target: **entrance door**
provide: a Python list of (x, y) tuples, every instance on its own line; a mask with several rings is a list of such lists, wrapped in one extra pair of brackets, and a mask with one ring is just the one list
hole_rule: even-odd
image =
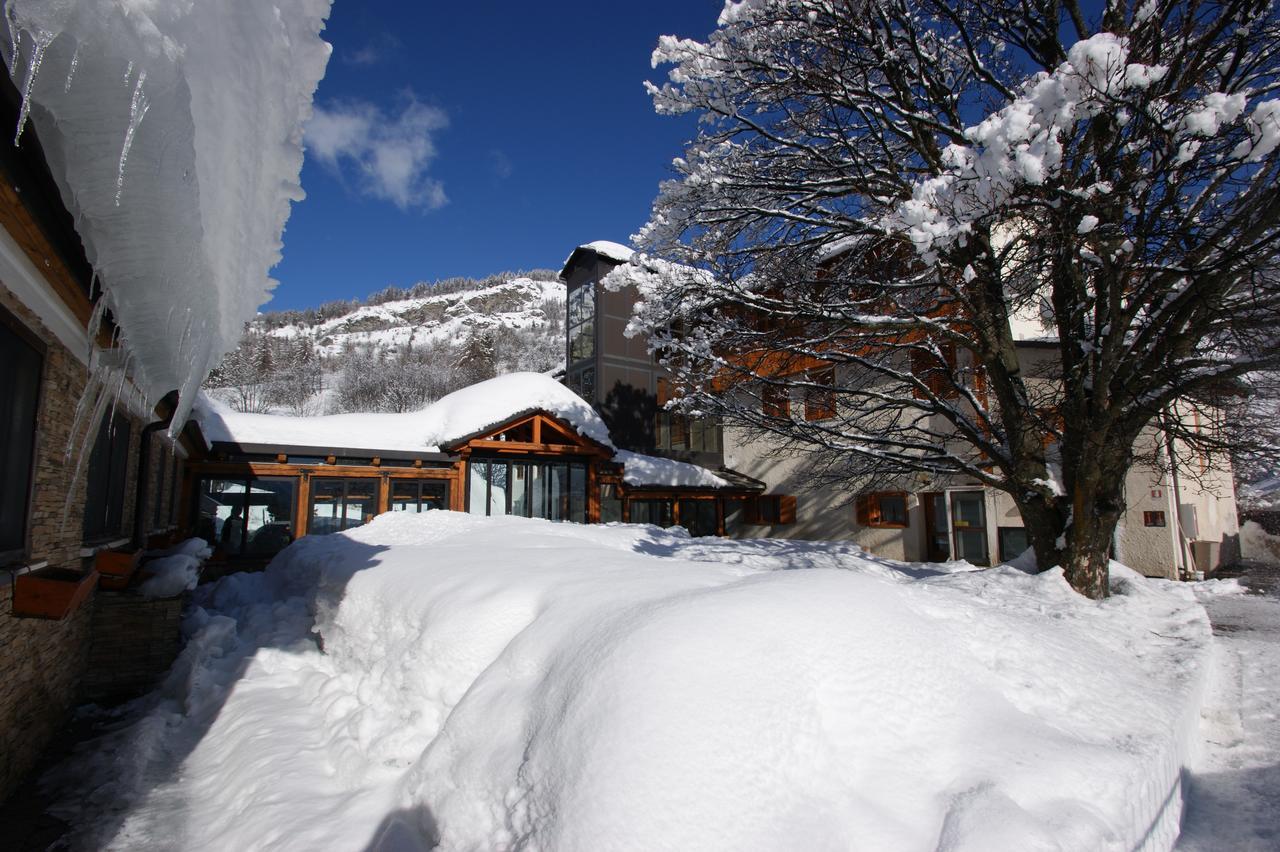
[(950, 497), (956, 558), (966, 560), (975, 565), (985, 566), (990, 565), (985, 517), (985, 505), (983, 491), (956, 491), (950, 493)]
[(950, 539), (947, 526), (947, 514), (945, 494), (941, 492), (927, 492), (920, 495), (925, 514), (926, 560), (932, 562), (942, 562), (951, 559)]

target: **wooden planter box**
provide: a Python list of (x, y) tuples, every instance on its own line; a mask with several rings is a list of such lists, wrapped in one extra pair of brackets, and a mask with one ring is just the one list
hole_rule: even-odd
[(133, 552), (111, 551), (100, 551), (95, 555), (94, 568), (101, 576), (101, 585), (104, 589), (117, 590), (126, 588), (138, 567), (143, 551), (139, 550)]
[(84, 573), (64, 568), (43, 568), (16, 576), (14, 583), (13, 602), (13, 615), (18, 616), (61, 620), (73, 613), (90, 595), (98, 581), (98, 573), (93, 570)]

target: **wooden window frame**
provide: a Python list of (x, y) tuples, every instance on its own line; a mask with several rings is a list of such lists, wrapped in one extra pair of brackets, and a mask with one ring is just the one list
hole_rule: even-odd
[(1166, 513), (1162, 510), (1143, 510), (1143, 527), (1162, 528), (1167, 527), (1167, 518)]
[(765, 384), (761, 391), (762, 412), (767, 417), (790, 419), (790, 400), (789, 387), (772, 384)]
[(760, 526), (782, 526), (794, 524), (796, 519), (797, 500), (794, 495), (780, 494), (766, 494), (752, 497), (746, 501), (743, 510), (743, 523)]
[[(910, 528), (910, 517), (907, 491), (881, 491), (862, 494), (857, 498), (856, 507), (856, 520), (859, 525), (868, 528), (905, 529)], [(882, 501), (886, 498), (901, 498), (903, 505), (903, 522), (885, 521)]]

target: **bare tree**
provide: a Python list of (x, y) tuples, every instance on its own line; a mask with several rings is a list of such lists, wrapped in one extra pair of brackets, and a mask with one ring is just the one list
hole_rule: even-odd
[[(662, 187), (650, 221), (635, 238), (645, 253), (614, 276), (640, 285), (635, 327), (648, 332), (685, 389), (680, 405), (747, 424), (824, 453), (833, 476), (874, 477), (919, 472), (968, 477), (1012, 495), (1041, 566), (1061, 565), (1074, 588), (1095, 598), (1107, 594), (1107, 551), (1124, 506), (1123, 482), (1140, 435), (1181, 400), (1209, 404), (1280, 361), (1280, 278), (1277, 274), (1280, 158), (1280, 25), (1271, 0), (1108, 2), (1097, 18), (1076, 1), (1010, 0), (958, 5), (941, 0), (766, 0), (726, 4), (718, 29), (704, 42), (663, 37), (654, 63), (674, 63), (670, 83), (650, 89), (659, 113), (700, 113), (703, 129)], [(780, 392), (833, 402), (835, 417), (786, 417), (771, 402)]]

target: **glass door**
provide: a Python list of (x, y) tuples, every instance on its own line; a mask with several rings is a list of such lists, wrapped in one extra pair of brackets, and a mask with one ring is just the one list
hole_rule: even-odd
[(919, 495), (925, 513), (926, 559), (931, 562), (947, 562), (951, 557), (950, 538), (947, 523), (946, 495), (941, 492), (927, 492)]
[(974, 565), (985, 566), (990, 565), (987, 537), (984, 494), (980, 491), (954, 491), (949, 494), (951, 506), (951, 515), (955, 548), (955, 558), (965, 560)]

